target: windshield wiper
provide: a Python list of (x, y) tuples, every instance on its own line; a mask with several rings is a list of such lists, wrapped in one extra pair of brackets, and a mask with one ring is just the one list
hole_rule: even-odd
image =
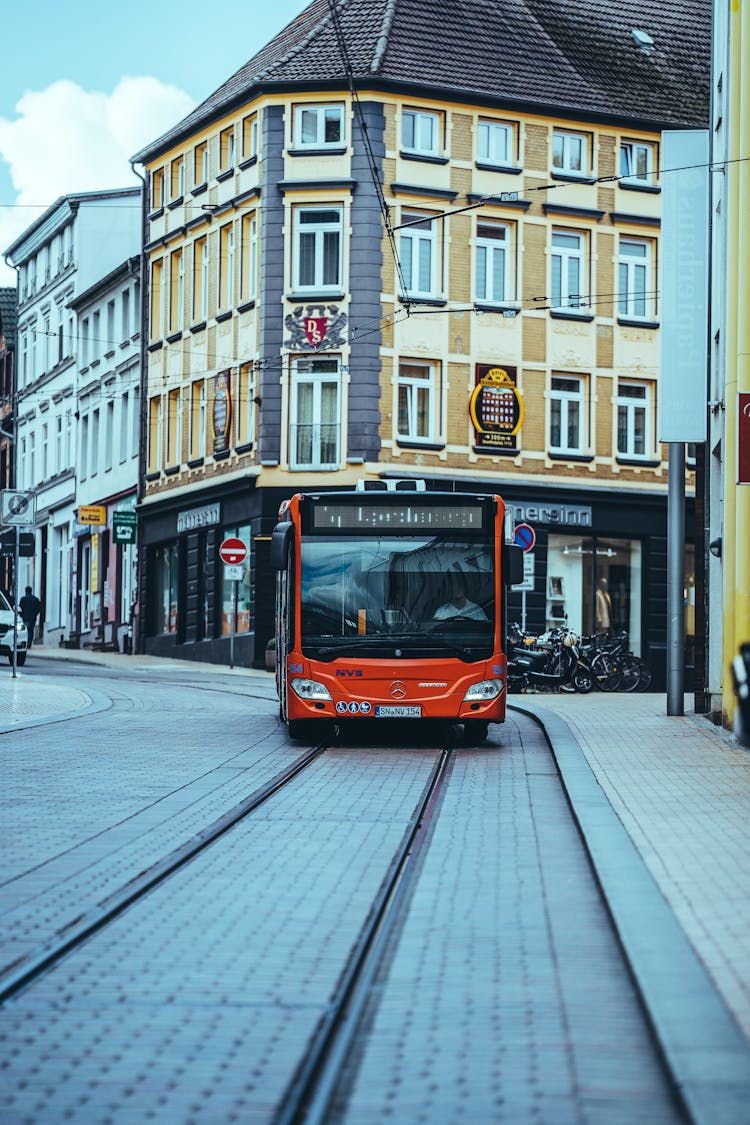
[[(348, 641), (338, 644), (329, 644), (319, 647), (313, 642), (307, 642), (308, 646), (317, 650), (317, 655), (322, 658), (330, 656), (353, 654), (362, 655), (368, 654), (373, 648), (379, 651), (397, 646), (401, 648), (403, 657), (422, 655), (431, 650), (448, 652), (465, 661), (477, 659), (474, 654), (476, 646), (466, 647), (440, 637), (423, 637), (418, 634), (370, 634), (357, 641)], [(303, 651), (307, 646), (303, 640)]]

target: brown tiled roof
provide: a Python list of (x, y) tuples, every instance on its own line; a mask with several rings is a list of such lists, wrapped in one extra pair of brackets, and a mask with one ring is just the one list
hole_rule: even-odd
[[(629, 121), (656, 128), (705, 125), (708, 120), (711, 0), (430, 0), (335, 0), (353, 74), (359, 86), (392, 87), (456, 98), (594, 119)], [(171, 131), (136, 155), (137, 160), (148, 158), (262, 89), (320, 88), (345, 82), (345, 69), (339, 51), (328, 0), (313, 0), (300, 15)], [(655, 41), (653, 50), (642, 50), (630, 36), (634, 28), (646, 33)]]

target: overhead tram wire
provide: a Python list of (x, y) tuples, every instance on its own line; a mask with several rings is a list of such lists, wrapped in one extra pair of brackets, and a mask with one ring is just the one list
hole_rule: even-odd
[(348, 83), (350, 94), (361, 132), (370, 174), (378, 201), (384, 226), (392, 252), (398, 281), (403, 293), (407, 288), (399, 255), (393, 227), (391, 223), (389, 204), (386, 200), (369, 136), (369, 132), (359, 98), (351, 62), (340, 22), (335, 0), (329, 0), (329, 10), (340, 56)]

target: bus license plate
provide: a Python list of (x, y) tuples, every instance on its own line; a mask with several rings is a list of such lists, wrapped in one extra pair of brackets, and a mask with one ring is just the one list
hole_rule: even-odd
[(379, 705), (375, 707), (375, 713), (376, 717), (389, 718), (420, 718), (422, 713), (422, 708), (418, 705)]

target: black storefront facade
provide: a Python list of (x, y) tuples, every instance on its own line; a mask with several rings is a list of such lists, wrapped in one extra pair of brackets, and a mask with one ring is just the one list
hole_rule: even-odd
[[(138, 507), (140, 547), (138, 650), (146, 654), (229, 665), (232, 636), (235, 663), (240, 666), (264, 668), (266, 643), (274, 633), (274, 578), (268, 565), (270, 537), (281, 500), (290, 490), (256, 488), (256, 476), (244, 472), (233, 479), (213, 481), (204, 488), (196, 485), (148, 499)], [(218, 556), (221, 542), (228, 537), (240, 537), (249, 549), (240, 582), (226, 579), (226, 569)]]

